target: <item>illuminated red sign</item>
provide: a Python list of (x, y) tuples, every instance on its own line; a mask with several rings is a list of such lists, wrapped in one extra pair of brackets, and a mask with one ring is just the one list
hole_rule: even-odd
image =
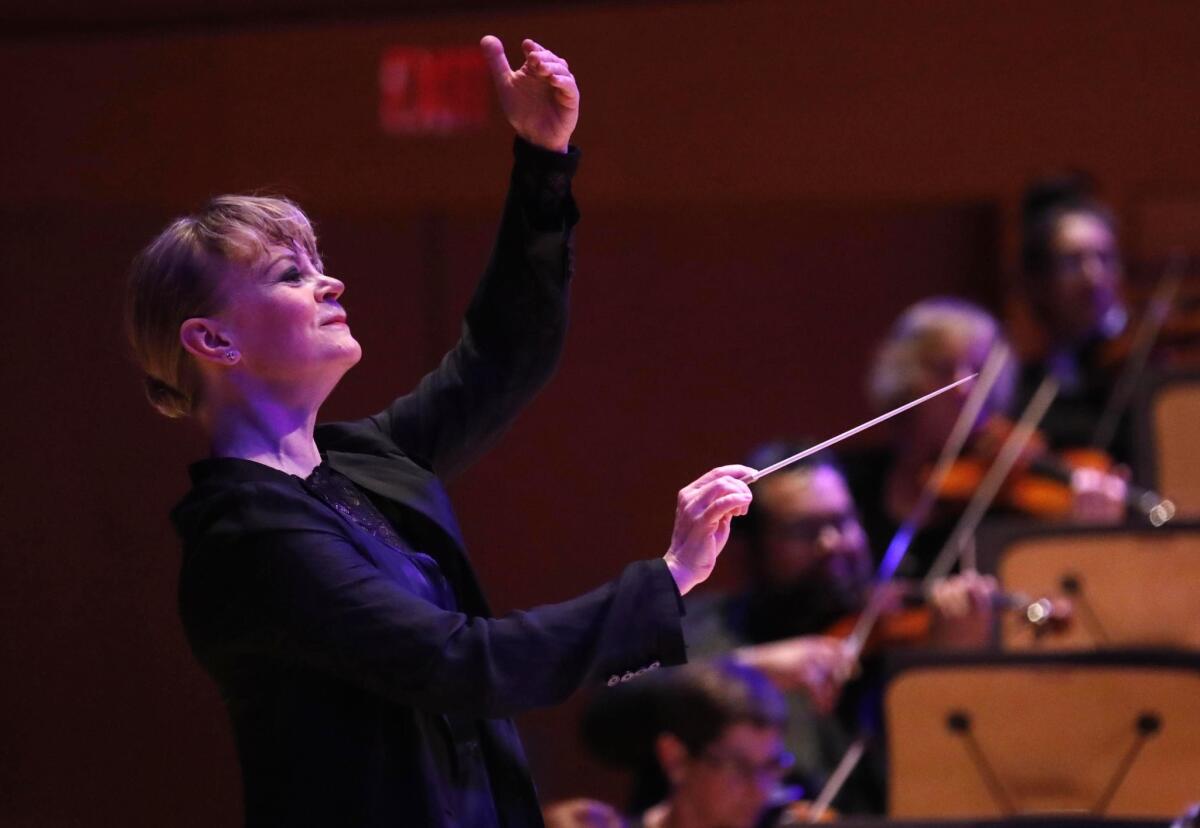
[(489, 111), (491, 80), (478, 46), (433, 48), (393, 47), (384, 52), (380, 65), (380, 124), (385, 133), (398, 135), (454, 133), (478, 128), (486, 122)]

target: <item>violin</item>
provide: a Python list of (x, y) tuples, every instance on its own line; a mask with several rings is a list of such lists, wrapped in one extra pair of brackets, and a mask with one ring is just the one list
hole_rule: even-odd
[[(1117, 465), (1105, 451), (1086, 448), (1051, 453), (1044, 437), (1036, 432), (1026, 445), (997, 496), (997, 502), (1018, 513), (1046, 519), (1063, 519), (1071, 514), (1074, 495), (1070, 483), (1077, 469), (1091, 469), (1107, 474), (1117, 473)], [(953, 463), (944, 478), (938, 494), (941, 504), (964, 504), (971, 498), (1014, 426), (1012, 420), (1000, 415), (993, 415), (983, 424), (965, 453)], [(1158, 527), (1171, 519), (1176, 512), (1173, 502), (1152, 490), (1127, 483), (1124, 495), (1125, 506)]]
[[(893, 581), (877, 586), (874, 599), (882, 608), (862, 647), (863, 656), (896, 649), (928, 646), (934, 643), (935, 630), (934, 621), (936, 609), (930, 602), (919, 581)], [(1015, 611), (1032, 627), (1036, 636), (1065, 631), (1072, 621), (1073, 607), (1069, 599), (1044, 597), (1034, 599), (1022, 593), (1001, 592), (992, 594), (992, 612)], [(825, 635), (845, 640), (852, 636), (864, 613), (860, 612), (841, 617), (824, 631)], [(978, 633), (984, 639), (990, 637), (990, 615), (989, 630)], [(988, 641), (962, 642), (982, 647)]]

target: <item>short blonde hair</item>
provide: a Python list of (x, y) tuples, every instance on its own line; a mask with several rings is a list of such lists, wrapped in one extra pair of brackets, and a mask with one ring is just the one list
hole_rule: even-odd
[(179, 417), (194, 414), (200, 395), (199, 375), (180, 339), (180, 325), (189, 318), (208, 316), (222, 310), (224, 299), (220, 275), (227, 263), (247, 265), (263, 257), (270, 246), (277, 245), (304, 251), (318, 269), (321, 265), (312, 224), (297, 204), (283, 197), (224, 195), (212, 199), (197, 213), (174, 220), (135, 258), (130, 271), (126, 293), (125, 320), (127, 334), (135, 358), (144, 373), (145, 390), (151, 404), (166, 417)]
[(1006, 411), (1012, 401), (1016, 380), (1016, 367), (1013, 363), (1013, 352), (996, 319), (983, 308), (964, 300), (951, 297), (933, 297), (918, 302), (906, 309), (893, 324), (887, 338), (877, 351), (868, 378), (868, 394), (872, 404), (878, 411), (885, 411), (909, 401), (928, 389), (926, 378), (932, 369), (932, 362), (958, 342), (978, 344), (985, 352), (998, 344), (1009, 357), (989, 396), (992, 410)]

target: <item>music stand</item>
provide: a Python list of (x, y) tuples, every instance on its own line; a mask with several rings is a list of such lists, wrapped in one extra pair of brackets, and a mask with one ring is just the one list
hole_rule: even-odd
[(1138, 478), (1174, 500), (1182, 516), (1200, 516), (1200, 427), (1200, 372), (1193, 370), (1178, 370), (1150, 375), (1143, 381), (1133, 409), (1135, 441), (1134, 450)]
[(914, 654), (894, 660), (884, 698), (889, 764), (889, 816), (899, 818), (1011, 817), (1039, 812), (1119, 817), (1172, 817), (1200, 795), (1200, 655), (1169, 651), (1128, 651), (1106, 653), (1038, 654)]
[(995, 525), (979, 534), (977, 546), (981, 569), (995, 573), (1004, 589), (1034, 598), (1061, 596), (1071, 599), (1074, 609), (1070, 622), (1063, 630), (1039, 628), (1028, 623), (1019, 612), (1006, 614), (999, 624), (999, 641), (1004, 650), (1051, 650), (1135, 647), (1200, 649), (1200, 602), (1188, 584), (1200, 584), (1200, 523), (1173, 521), (1162, 528), (1047, 526), (1021, 522)]

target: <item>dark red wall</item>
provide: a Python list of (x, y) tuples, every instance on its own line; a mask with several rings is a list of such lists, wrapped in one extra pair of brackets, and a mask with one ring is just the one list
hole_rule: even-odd
[[(500, 609), (563, 598), (613, 574), (627, 561), (665, 551), (675, 489), (709, 466), (733, 460), (764, 436), (833, 433), (865, 414), (861, 377), (871, 348), (901, 306), (932, 291), (956, 291), (994, 302), (1001, 289), (1008, 212), (1024, 180), (1036, 170), (1070, 161), (1093, 169), (1126, 212), (1156, 192), (1200, 192), (1200, 120), (1195, 115), (1200, 14), (1192, 2), (852, 2), (643, 3), (505, 16), (460, 14), (387, 23), (0, 41), (0, 270), (4, 277), (5, 552), (1, 559), (0, 824), (17, 825), (228, 825), (237, 819), (238, 779), (218, 694), (188, 655), (173, 608), (177, 551), (164, 515), (185, 487), (184, 465), (204, 448), (186, 425), (158, 419), (143, 402), (118, 334), (122, 272), (131, 255), (166, 219), (218, 191), (271, 188), (297, 196), (318, 221), (330, 269), (349, 283), (346, 303), (366, 356), (329, 403), (329, 416), (362, 415), (411, 385), (453, 339), (462, 306), (485, 256), (506, 174), (508, 134), (497, 115), (483, 132), (441, 139), (384, 137), (375, 126), (377, 58), (388, 44), (467, 44), (490, 30), (511, 41), (532, 33), (568, 57), (583, 87), (581, 205), (574, 325), (560, 375), (496, 451), (452, 487), (474, 555)], [(523, 725), (544, 794), (613, 792), (615, 786), (578, 754), (570, 710), (530, 715)]]

